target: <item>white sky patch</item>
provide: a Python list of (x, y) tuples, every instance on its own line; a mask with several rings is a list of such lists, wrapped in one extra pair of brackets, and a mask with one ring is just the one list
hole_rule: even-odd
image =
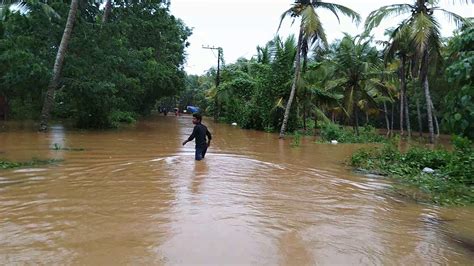
[[(185, 70), (190, 74), (202, 74), (210, 68), (217, 65), (217, 54), (207, 49), (203, 49), (202, 46), (208, 46), (222, 47), (226, 64), (234, 63), (239, 57), (249, 58), (256, 54), (257, 45), (263, 46), (275, 36), (280, 20), (281, 14), (290, 8), (293, 1), (289, 0), (171, 0), (171, 13), (184, 21), (187, 26), (193, 29), (193, 34), (189, 40), (191, 44), (186, 51), (187, 59)], [(358, 12), (362, 18), (361, 24), (357, 27), (350, 19), (340, 15), (341, 22), (339, 24), (336, 18), (331, 12), (317, 9), (319, 14), (329, 42), (342, 37), (344, 32), (354, 35), (360, 34), (363, 30), (363, 23), (368, 14), (381, 6), (400, 3), (411, 3), (415, 0), (328, 0), (328, 1), (346, 6)], [(474, 17), (474, 4), (453, 4), (453, 0), (441, 0), (439, 5), (443, 8), (456, 13), (465, 17)], [(279, 33), (283, 38), (291, 34), (297, 35), (299, 20), (291, 27), (291, 18), (285, 18)], [(388, 20), (373, 32), (376, 39), (382, 39), (384, 30), (389, 27), (395, 26), (401, 21), (400, 17)], [(444, 18), (443, 14), (437, 17), (442, 26), (442, 36), (450, 36), (455, 26)]]

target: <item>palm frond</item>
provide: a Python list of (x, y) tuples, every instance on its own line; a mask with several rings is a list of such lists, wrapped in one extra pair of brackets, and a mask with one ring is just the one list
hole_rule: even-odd
[(327, 116), (325, 112), (321, 109), (315, 106), (314, 107), (314, 111), (316, 115), (326, 123), (330, 123), (331, 121)]
[(0, 21), (3, 21), (4, 20), (6, 15), (6, 11), (7, 7), (2, 5), (0, 5)]
[(283, 98), (279, 98), (275, 103), (272, 109), (273, 110), (274, 110), (278, 108), (284, 109), (285, 108), (284, 104), (284, 100)]
[(376, 98), (375, 97), (375, 102), (378, 103), (385, 103), (383, 102), (388, 103), (386, 102), (391, 103), (395, 102), (394, 101), (392, 98), (385, 96), (380, 96)]
[(0, 5), (0, 21), (4, 21), (7, 15), (7, 14), (12, 6), (19, 1), (5, 0), (1, 0)]
[(439, 40), (440, 33), (439, 30), (440, 26), (434, 17), (424, 13), (418, 13), (414, 18), (412, 25), (413, 32), (412, 33), (412, 39), (418, 51), (422, 52), (429, 46), (430, 42), (437, 39)]
[(341, 77), (343, 78), (333, 79), (329, 81), (328, 81), (327, 85), (327, 89), (331, 91), (332, 90), (339, 89), (337, 88), (342, 88), (348, 83), (348, 79), (345, 77)]
[(293, 16), (293, 8), (289, 8), (291, 9), (286, 10), (281, 16), (279, 25), (277, 29), (277, 33), (281, 27), (282, 24), (284, 19), (288, 16)]
[(408, 4), (396, 4), (392, 5), (384, 6), (376, 10), (372, 11), (366, 19), (365, 24), (365, 31), (368, 33), (374, 28), (378, 27), (383, 20), (388, 18), (391, 17), (409, 13), (412, 12), (413, 6)]
[(304, 34), (307, 38), (311, 38), (313, 36), (318, 34), (318, 29), (320, 29), (320, 25), (321, 23), (319, 17), (316, 13), (312, 6), (307, 5), (304, 9), (301, 14), (303, 28)]
[(351, 88), (346, 89), (344, 95), (345, 102), (344, 104), (344, 108), (347, 115), (349, 117), (352, 115), (355, 96), (355, 91), (353, 87), (349, 87)]
[(452, 22), (459, 28), (463, 26), (464, 25), (469, 24), (467, 25), (471, 24), (471, 22), (463, 17), (457, 14), (441, 8), (434, 8), (433, 10), (441, 11), (448, 20), (448, 21)]
[(319, 7), (324, 8), (330, 10), (336, 17), (339, 20), (338, 12), (352, 19), (352, 21), (356, 22), (357, 25), (361, 22), (361, 18), (359, 14), (353, 10), (345, 6), (337, 4), (324, 2), (319, 2), (319, 1), (312, 4), (317, 8)]
[(217, 87), (214, 85), (215, 86), (211, 86), (206, 92), (206, 94), (207, 98), (212, 99), (216, 97), (218, 93)]
[(396, 53), (402, 54), (406, 55), (410, 53), (411, 47), (410, 45), (411, 29), (408, 25), (409, 20), (408, 19), (401, 22), (395, 29), (389, 30), (387, 32), (389, 36), (390, 40), (384, 50), (384, 59), (385, 63), (395, 58)]
[[(320, 24), (319, 22), (319, 27), (317, 31), (318, 33), (318, 39), (320, 40), (323, 47), (326, 48), (329, 46), (326, 35), (324, 29), (321, 22)], [(313, 38), (312, 44), (314, 44), (316, 40), (316, 38)]]
[(60, 17), (59, 13), (58, 13), (49, 5), (45, 3), (41, 3), (41, 7), (43, 11), (49, 18), (54, 18), (52, 17), (59, 19)]
[(324, 90), (318, 87), (309, 87), (308, 90), (311, 95), (315, 97), (321, 101), (328, 102), (337, 102), (337, 101), (342, 99), (343, 97), (343, 95), (339, 94), (326, 90)]
[[(473, 3), (474, 3), (474, 0), (452, 0), (453, 5), (455, 2), (459, 2), (461, 4), (465, 3), (468, 4), (470, 3), (468, 2)], [(435, 4), (439, 3), (439, 0), (429, 0), (431, 1), (435, 2), (433, 3)]]

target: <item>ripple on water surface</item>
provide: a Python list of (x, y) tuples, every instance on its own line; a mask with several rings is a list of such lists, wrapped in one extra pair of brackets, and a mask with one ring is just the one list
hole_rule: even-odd
[[(83, 132), (68, 133), (56, 128), (49, 139), (28, 133), (20, 134), (21, 139), (4, 141), (6, 154), (19, 150), (18, 158), (42, 152), (50, 157), (65, 159), (61, 164), (34, 168), (10, 169), (0, 173), (0, 261), (9, 264), (92, 264), (279, 264), (294, 265), (317, 264), (441, 264), (453, 263), (469, 264), (473, 256), (456, 243), (464, 239), (458, 234), (472, 228), (473, 210), (468, 208), (450, 209), (413, 203), (388, 192), (393, 184), (388, 178), (354, 175), (342, 165), (352, 145), (330, 146), (304, 142), (301, 147), (293, 149), (275, 135), (238, 129), (210, 123), (209, 127), (216, 137), (204, 161), (195, 162), (193, 146), (182, 147), (181, 142), (192, 130), (190, 119), (169, 117), (147, 123), (137, 131)], [(84, 147), (84, 152), (53, 151), (48, 148), (58, 142), (65, 147)], [(21, 149), (14, 148), (11, 143), (21, 143)]]

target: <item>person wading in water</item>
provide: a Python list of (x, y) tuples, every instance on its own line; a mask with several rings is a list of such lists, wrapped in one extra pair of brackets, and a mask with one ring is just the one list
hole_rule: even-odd
[[(194, 139), (196, 144), (195, 147), (196, 151), (195, 152), (195, 160), (199, 161), (203, 159), (211, 142), (212, 136), (205, 125), (202, 124), (202, 117), (199, 113), (194, 113), (192, 122), (195, 125), (192, 133), (187, 140), (182, 143), (183, 146)], [(207, 137), (207, 144), (206, 141), (206, 135)]]

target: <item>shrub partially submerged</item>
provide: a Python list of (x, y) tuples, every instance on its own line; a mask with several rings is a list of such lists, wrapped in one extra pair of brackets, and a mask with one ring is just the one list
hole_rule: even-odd
[(331, 123), (327, 123), (322, 126), (320, 133), (322, 140), (327, 141), (336, 140), (341, 143), (375, 143), (387, 141), (385, 137), (378, 134), (375, 128), (369, 125), (359, 128), (359, 134), (357, 135), (351, 130), (343, 127), (339, 125)]
[[(360, 150), (353, 154), (350, 162), (352, 166), (369, 170), (395, 177), (407, 184), (414, 185), (430, 195), (432, 201), (441, 204), (470, 204), (474, 203), (474, 150), (470, 141), (464, 138), (457, 137), (453, 139), (454, 151), (441, 150), (432, 150), (417, 147), (411, 148), (405, 153), (400, 153), (394, 144), (387, 144), (380, 148), (364, 149)], [(434, 169), (434, 173), (426, 173), (422, 171), (426, 167)]]

